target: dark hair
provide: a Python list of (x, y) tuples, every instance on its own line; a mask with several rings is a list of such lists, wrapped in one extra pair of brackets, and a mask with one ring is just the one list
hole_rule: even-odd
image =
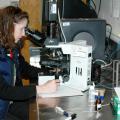
[(10, 48), (14, 48), (16, 46), (14, 36), (14, 23), (17, 23), (21, 21), (21, 20), (26, 18), (27, 19), (28, 19), (28, 15), (27, 12), (23, 11), (18, 7), (11, 6), (7, 6), (9, 7), (6, 7), (0, 10), (0, 45), (4, 47), (9, 49)]

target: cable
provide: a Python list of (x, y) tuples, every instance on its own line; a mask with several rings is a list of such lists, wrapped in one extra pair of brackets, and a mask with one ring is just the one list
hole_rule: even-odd
[(112, 31), (112, 27), (111, 24), (106, 24), (106, 28), (108, 26), (110, 28), (109, 33), (109, 35), (107, 39), (106, 38), (107, 41), (107, 45), (109, 49), (109, 47), (110, 43), (109, 43)]
[(110, 63), (103, 66), (101, 66), (101, 68), (105, 68), (111, 65), (112, 65), (113, 62), (110, 62)]
[(60, 26), (61, 32), (63, 36), (64, 42), (67, 43), (67, 41), (64, 33), (62, 27), (60, 18), (59, 7), (58, 9), (58, 21)]
[(97, 13), (99, 16), (101, 5), (101, 0), (100, 0), (99, 4), (98, 13)]
[(100, 59), (96, 59), (93, 63), (93, 64), (97, 62), (100, 62), (104, 64), (107, 64), (104, 60)]
[(107, 61), (111, 62), (112, 60), (112, 58), (111, 53), (112, 55), (111, 50), (110, 39), (112, 31), (112, 26), (110, 24), (106, 24), (106, 28), (108, 26), (110, 28), (109, 31), (109, 36), (107, 38), (106, 36), (105, 47), (106, 45), (105, 50), (106, 61)]

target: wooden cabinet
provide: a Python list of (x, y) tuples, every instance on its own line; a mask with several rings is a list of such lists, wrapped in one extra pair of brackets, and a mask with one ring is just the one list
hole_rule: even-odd
[[(42, 28), (42, 0), (19, 0), (19, 7), (23, 9), (24, 11), (28, 12), (29, 16), (29, 27), (33, 29), (41, 30)], [(28, 40), (25, 40), (25, 44), (22, 50), (22, 53), (26, 60), (29, 62), (30, 55), (29, 52), (29, 47), (30, 47), (32, 43)]]

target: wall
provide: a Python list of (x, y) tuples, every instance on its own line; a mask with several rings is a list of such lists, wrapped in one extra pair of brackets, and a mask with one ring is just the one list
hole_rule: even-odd
[[(100, 10), (99, 17), (107, 20), (107, 23), (112, 25), (112, 33), (111, 37), (115, 42), (119, 43), (120, 41), (120, 0), (101, 0), (101, 6)], [(97, 8), (97, 12), (98, 10), (98, 8), (100, 0), (94, 0), (96, 4)]]
[(0, 0), (0, 7), (4, 7), (10, 5), (16, 5), (14, 6), (18, 5), (19, 0)]

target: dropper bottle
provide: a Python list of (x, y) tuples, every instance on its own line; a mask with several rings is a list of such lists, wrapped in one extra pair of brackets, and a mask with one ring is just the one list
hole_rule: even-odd
[(89, 102), (95, 103), (95, 95), (96, 91), (95, 90), (95, 85), (93, 81), (93, 85), (90, 86), (89, 91)]

